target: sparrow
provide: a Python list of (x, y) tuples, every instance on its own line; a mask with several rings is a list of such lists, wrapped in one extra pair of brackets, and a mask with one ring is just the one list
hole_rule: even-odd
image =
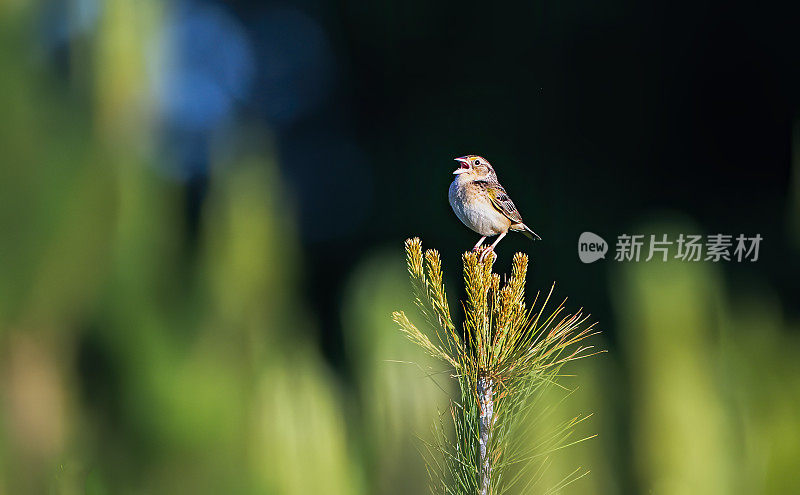
[(475, 155), (468, 155), (454, 159), (461, 165), (453, 172), (455, 176), (449, 188), (449, 202), (457, 217), (468, 227), (482, 236), (472, 250), (478, 251), (487, 237), (498, 236), (492, 245), (481, 254), (479, 260), (483, 261), (486, 257), (507, 234), (509, 230), (521, 232), (529, 238), (541, 240), (539, 236), (524, 224), (520, 214), (504, 188), (499, 182), (493, 167), (485, 158)]

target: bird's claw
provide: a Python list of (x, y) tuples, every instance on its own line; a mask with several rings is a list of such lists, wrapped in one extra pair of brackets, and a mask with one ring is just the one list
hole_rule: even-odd
[(478, 259), (479, 262), (484, 262), (488, 255), (493, 251), (493, 247), (485, 247), (480, 255)]

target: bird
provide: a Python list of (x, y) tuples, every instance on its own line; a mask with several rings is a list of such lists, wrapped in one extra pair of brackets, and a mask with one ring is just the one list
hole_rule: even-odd
[(449, 202), (459, 220), (472, 230), (482, 236), (472, 250), (477, 252), (488, 237), (499, 236), (480, 256), (479, 261), (483, 261), (485, 258), (510, 231), (519, 231), (532, 240), (542, 238), (524, 223), (520, 214), (504, 188), (499, 182), (495, 171), (489, 161), (479, 155), (467, 155), (455, 159), (460, 165), (453, 173), (455, 176), (449, 188)]

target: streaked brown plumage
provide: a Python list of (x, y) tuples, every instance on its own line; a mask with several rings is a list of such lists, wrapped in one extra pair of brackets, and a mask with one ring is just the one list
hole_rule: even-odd
[(468, 227), (482, 236), (473, 249), (478, 250), (486, 238), (495, 235), (499, 236), (491, 246), (481, 254), (482, 261), (509, 231), (518, 231), (533, 239), (541, 239), (538, 235), (525, 225), (516, 207), (499, 181), (492, 165), (484, 158), (473, 154), (454, 159), (460, 163), (460, 167), (453, 172), (456, 176), (450, 186), (449, 193), (449, 201), (458, 218)]

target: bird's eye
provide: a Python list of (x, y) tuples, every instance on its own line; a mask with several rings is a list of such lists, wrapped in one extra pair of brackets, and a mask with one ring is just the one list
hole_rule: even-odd
[(474, 165), (478, 166), (479, 165), (481, 164), (481, 161), (477, 159), (474, 161)]

